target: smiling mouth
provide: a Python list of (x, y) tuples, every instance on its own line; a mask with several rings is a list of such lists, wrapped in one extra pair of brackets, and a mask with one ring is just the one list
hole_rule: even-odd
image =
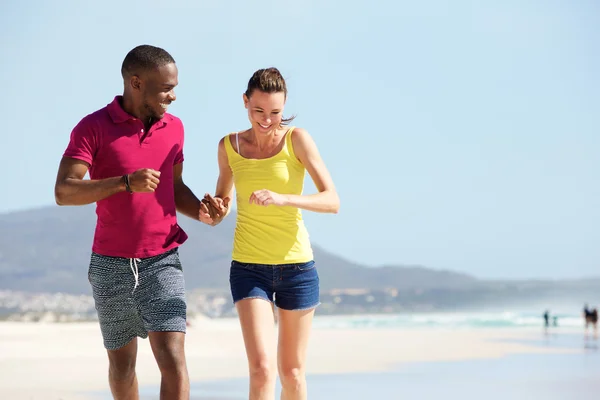
[(166, 111), (168, 108), (169, 104), (163, 103), (160, 104), (160, 105), (162, 109)]
[(271, 127), (273, 125), (264, 125), (259, 123), (259, 124), (263, 129), (267, 129)]

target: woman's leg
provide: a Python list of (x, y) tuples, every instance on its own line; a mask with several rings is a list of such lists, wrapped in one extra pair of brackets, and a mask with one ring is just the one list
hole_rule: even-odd
[(279, 319), (278, 368), (282, 386), (281, 400), (303, 400), (307, 399), (307, 388), (305, 375), (306, 355), (312, 321), (315, 310), (314, 308), (309, 310), (293, 311), (278, 309)]
[(240, 321), (247, 355), (249, 365), (250, 383), (250, 391), (249, 400), (274, 400), (276, 373), (275, 338), (273, 307), (269, 301), (258, 298), (248, 298), (235, 302)]
[(278, 368), (282, 386), (281, 400), (305, 400), (307, 396), (306, 380), (305, 376), (307, 347), (315, 309), (319, 304), (319, 277), (314, 261), (305, 263), (282, 266), (276, 270), (280, 275), (276, 279), (276, 288), (275, 303), (278, 308), (279, 339), (278, 344)]

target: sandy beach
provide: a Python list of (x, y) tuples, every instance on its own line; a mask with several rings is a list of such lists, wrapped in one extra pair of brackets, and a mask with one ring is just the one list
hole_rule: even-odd
[[(404, 363), (434, 361), (450, 361), (497, 358), (515, 354), (572, 353), (578, 351), (573, 349), (547, 348), (509, 341), (516, 339), (540, 338), (541, 329), (400, 329), (396, 328), (384, 329), (371, 328), (359, 329), (315, 328), (312, 335), (308, 364), (308, 374), (353, 373), (387, 371), (401, 368)], [(0, 327), (0, 399), (84, 400), (92, 398), (90, 392), (107, 391), (107, 360), (98, 325), (94, 322), (65, 324), (46, 323), (1, 322)], [(188, 366), (192, 382), (217, 379), (245, 377), (248, 373), (241, 333), (237, 319), (212, 320), (196, 318), (189, 329), (186, 340)], [(137, 369), (140, 386), (154, 386), (159, 384), (160, 376), (147, 340), (140, 340)]]

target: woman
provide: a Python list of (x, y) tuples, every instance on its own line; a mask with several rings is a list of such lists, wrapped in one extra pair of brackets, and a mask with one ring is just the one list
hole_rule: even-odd
[[(225, 136), (218, 145), (219, 176), (215, 196), (206, 195), (203, 201), (211, 210), (212, 218), (200, 218), (214, 226), (226, 215), (234, 184), (236, 189), (237, 217), (230, 274), (231, 293), (239, 316), (249, 364), (251, 400), (274, 399), (275, 377), (278, 370), (282, 385), (282, 400), (306, 399), (305, 362), (310, 329), (315, 309), (319, 304), (319, 278), (316, 270), (308, 234), (302, 219), (301, 209), (325, 213), (338, 213), (339, 199), (332, 180), (313, 140), (305, 130), (286, 126), (292, 119), (283, 119), (283, 113), (287, 92), (285, 80), (276, 68), (257, 70), (249, 81), (243, 100), (251, 125), (247, 130)], [(318, 194), (302, 195), (304, 178), (307, 169), (318, 190)], [(275, 337), (273, 303), (278, 309), (278, 342)]]

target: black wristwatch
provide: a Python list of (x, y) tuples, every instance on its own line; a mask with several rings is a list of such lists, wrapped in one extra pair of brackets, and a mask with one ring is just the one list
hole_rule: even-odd
[(122, 176), (125, 184), (126, 190), (128, 192), (131, 194), (133, 193), (132, 188), (131, 190), (129, 179), (129, 175), (127, 174)]

